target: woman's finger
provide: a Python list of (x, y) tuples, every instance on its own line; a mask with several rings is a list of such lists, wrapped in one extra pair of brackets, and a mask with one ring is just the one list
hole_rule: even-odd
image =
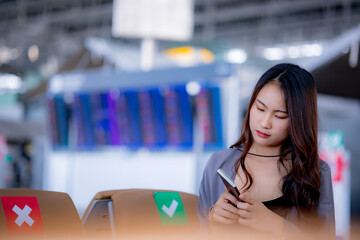
[(213, 221), (222, 223), (227, 224), (231, 224), (236, 222), (237, 220), (237, 218), (232, 219), (226, 218), (222, 216), (215, 213), (213, 215)]
[(238, 211), (238, 215), (242, 218), (246, 219), (250, 219), (252, 214), (251, 212), (245, 210), (239, 209)]
[(229, 201), (236, 205), (237, 203), (238, 202), (239, 202), (230, 192), (229, 193), (227, 189), (226, 191), (223, 195), (224, 195), (224, 199)]
[(232, 214), (237, 214), (238, 208), (234, 206), (230, 203), (229, 202), (226, 204), (222, 205), (222, 208), (229, 212), (234, 213)]
[(215, 209), (213, 209), (215, 213), (219, 215), (224, 217), (229, 218), (235, 219), (238, 218), (237, 209), (234, 211), (233, 209), (229, 211), (228, 209), (231, 209), (232, 205), (228, 203), (224, 204), (221, 204), (217, 205)]
[(246, 202), (238, 202), (237, 204), (237, 208), (240, 209), (248, 211), (252, 211), (253, 209), (253, 205), (250, 204)]
[(221, 215), (221, 216), (226, 218), (229, 219), (235, 219), (235, 220), (239, 217), (237, 213), (233, 213), (225, 210), (222, 210), (218, 212), (219, 214), (217, 215)]
[[(236, 219), (239, 217), (237, 213), (237, 209), (232, 206), (232, 205), (228, 203), (224, 204), (224, 203), (222, 204), (218, 203), (212, 208), (211, 213), (212, 215), (216, 214), (223, 217), (231, 219)], [(229, 210), (230, 208), (230, 212)], [(233, 208), (235, 209), (232, 209)]]

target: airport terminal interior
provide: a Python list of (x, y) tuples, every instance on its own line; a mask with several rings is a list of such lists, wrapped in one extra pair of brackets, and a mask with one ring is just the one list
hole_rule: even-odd
[[(5, 220), (7, 208), (6, 202), (21, 195), (32, 203), (32, 217), (40, 216), (45, 227), (60, 235), (69, 232), (80, 235), (84, 231), (96, 239), (109, 238), (140, 232), (134, 224), (144, 226), (141, 237), (156, 229), (168, 233), (192, 234), (197, 223), (196, 208), (200, 183), (205, 166), (212, 153), (228, 148), (238, 140), (251, 94), (258, 79), (270, 67), (283, 62), (297, 64), (310, 72), (315, 79), (319, 119), (319, 157), (328, 163), (331, 169), (335, 208), (336, 232), (337, 239), (353, 239), (360, 234), (360, 121), (360, 0), (0, 0), (0, 206), (0, 239), (4, 231), (16, 237), (17, 229)], [(24, 216), (21, 223), (27, 226), (25, 233), (44, 231), (37, 223), (31, 228), (31, 218)], [(59, 223), (53, 222), (52, 208), (56, 203)], [(169, 223), (163, 214), (177, 214), (177, 220)], [(25, 207), (11, 210), (19, 214), (28, 211)], [(164, 203), (164, 199), (177, 199), (176, 204)], [(145, 212), (147, 217), (139, 220)]]

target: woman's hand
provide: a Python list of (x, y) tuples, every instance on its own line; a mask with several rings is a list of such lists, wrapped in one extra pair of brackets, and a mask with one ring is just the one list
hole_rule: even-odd
[[(216, 222), (220, 223), (227, 224), (237, 223), (239, 218), (238, 212), (238, 208), (236, 207), (235, 207), (238, 202), (239, 201), (226, 190), (224, 193), (222, 193), (217, 201), (210, 211), (208, 217), (211, 222)], [(233, 203), (234, 205), (231, 204)]]
[(273, 232), (275, 234), (282, 235), (284, 230), (284, 223), (283, 218), (273, 212), (266, 207), (262, 202), (255, 199), (250, 196), (248, 192), (240, 193), (240, 199), (245, 202), (237, 202), (238, 211), (239, 216), (238, 221), (242, 225), (250, 227), (254, 229)]

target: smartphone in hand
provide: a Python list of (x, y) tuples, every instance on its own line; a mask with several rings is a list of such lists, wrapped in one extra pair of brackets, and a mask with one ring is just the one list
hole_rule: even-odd
[(242, 201), (239, 198), (240, 193), (238, 189), (233, 181), (222, 169), (218, 169), (217, 172), (224, 184), (227, 189), (237, 200)]

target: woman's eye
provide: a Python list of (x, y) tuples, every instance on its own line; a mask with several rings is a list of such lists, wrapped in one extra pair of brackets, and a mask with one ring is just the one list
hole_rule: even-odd
[(257, 107), (258, 110), (262, 112), (264, 112), (264, 109), (262, 109)]
[(281, 119), (286, 119), (288, 117), (286, 116), (281, 116), (275, 115), (276, 118)]

